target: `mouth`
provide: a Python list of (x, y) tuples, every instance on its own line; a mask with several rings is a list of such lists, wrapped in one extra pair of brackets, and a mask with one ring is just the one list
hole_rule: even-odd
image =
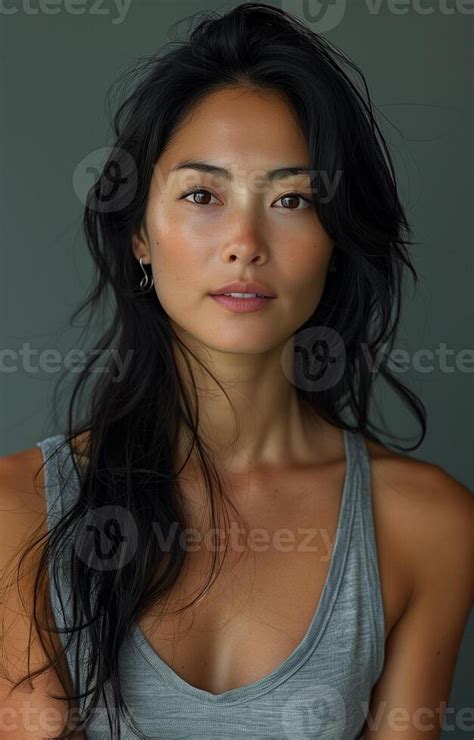
[(212, 299), (228, 310), (238, 313), (251, 312), (257, 311), (271, 303), (275, 299), (257, 294), (230, 293), (232, 294), (209, 294)]
[(217, 289), (211, 292), (211, 295), (225, 295), (237, 298), (245, 298), (245, 299), (253, 297), (274, 298), (276, 297), (275, 293), (270, 286), (263, 282), (255, 280), (238, 280), (231, 283), (224, 284)]
[(271, 298), (271, 296), (268, 296), (262, 293), (254, 293), (232, 292), (224, 292), (220, 293), (214, 293), (210, 295), (223, 295), (232, 297), (237, 298), (243, 298), (247, 299), (252, 298)]

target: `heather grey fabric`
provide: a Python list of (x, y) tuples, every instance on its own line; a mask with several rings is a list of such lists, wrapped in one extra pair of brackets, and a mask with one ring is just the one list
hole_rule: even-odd
[[(364, 437), (358, 433), (345, 431), (346, 471), (336, 539), (328, 574), (319, 603), (305, 636), (289, 656), (272, 672), (251, 684), (216, 695), (192, 686), (177, 675), (153, 650), (136, 623), (120, 651), (121, 680), (128, 708), (144, 736), (163, 740), (261, 738), (300, 740), (353, 740), (360, 737), (368, 711), (371, 691), (382, 671), (384, 660), (384, 616), (372, 510), (370, 471), (370, 463)], [(73, 504), (78, 493), (78, 481), (72, 465), (70, 448), (57, 449), (65, 437), (60, 434), (36, 442), (46, 460), (45, 475), (49, 527)], [(68, 579), (65, 571), (57, 588), (50, 576), (50, 596), (57, 626), (68, 622)], [(86, 729), (87, 740), (103, 740), (111, 737), (105, 709), (102, 704)], [(139, 737), (123, 722), (119, 727), (124, 740)], [(70, 480), (61, 485), (58, 475), (59, 464), (71, 474)], [(67, 655), (72, 676), (76, 659), (72, 648)], [(321, 537), (316, 537), (317, 543), (321, 549)], [(308, 544), (315, 545), (315, 537)]]

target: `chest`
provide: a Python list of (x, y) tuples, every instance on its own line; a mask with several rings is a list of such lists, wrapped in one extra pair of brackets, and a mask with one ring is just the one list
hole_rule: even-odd
[[(227, 518), (221, 518), (213, 534), (199, 501), (203, 499), (196, 490), (183, 484), (183, 491), (190, 503), (188, 536), (185, 541), (187, 560), (183, 571), (159, 609), (149, 610), (139, 621), (139, 627), (152, 648), (180, 677), (193, 686), (216, 694), (257, 681), (272, 671), (286, 659), (303, 639), (320, 600), (330, 568), (342, 500), (344, 477), (344, 462), (317, 473), (263, 481), (257, 480), (234, 488), (237, 513), (227, 510)], [(375, 479), (372, 486), (373, 509), (385, 619), (385, 637), (400, 615), (409, 593), (408, 576), (397, 567), (396, 544), (390, 534), (390, 521), (384, 509), (384, 495)], [(213, 557), (218, 567), (209, 583)], [(226, 532), (227, 550), (224, 558)]]

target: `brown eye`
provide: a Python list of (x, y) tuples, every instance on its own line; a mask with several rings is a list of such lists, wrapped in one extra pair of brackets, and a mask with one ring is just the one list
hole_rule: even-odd
[[(303, 201), (309, 205), (309, 200), (301, 195), (300, 193), (288, 193), (280, 198), (279, 200), (284, 201)], [(302, 210), (297, 207), (284, 207), (284, 210)]]
[(181, 199), (185, 199), (190, 196), (193, 196), (193, 200), (188, 202), (192, 202), (197, 205), (209, 205), (208, 201), (203, 203), (201, 199), (198, 203), (194, 200), (194, 196), (198, 196), (200, 199), (204, 193), (204, 199), (206, 196), (215, 197), (208, 190), (201, 188), (196, 188), (190, 191), (189, 191), (182, 196), (181, 195)]

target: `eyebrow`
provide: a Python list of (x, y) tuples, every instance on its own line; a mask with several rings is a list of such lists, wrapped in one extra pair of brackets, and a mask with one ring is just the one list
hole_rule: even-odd
[[(187, 160), (171, 168), (171, 171), (186, 169), (196, 170), (201, 172), (215, 174), (223, 177), (228, 180), (232, 179), (231, 173), (224, 168), (200, 161), (194, 160)], [(303, 165), (291, 165), (277, 168), (266, 172), (264, 178), (271, 183), (273, 180), (302, 174), (306, 175), (311, 172), (310, 168)]]

